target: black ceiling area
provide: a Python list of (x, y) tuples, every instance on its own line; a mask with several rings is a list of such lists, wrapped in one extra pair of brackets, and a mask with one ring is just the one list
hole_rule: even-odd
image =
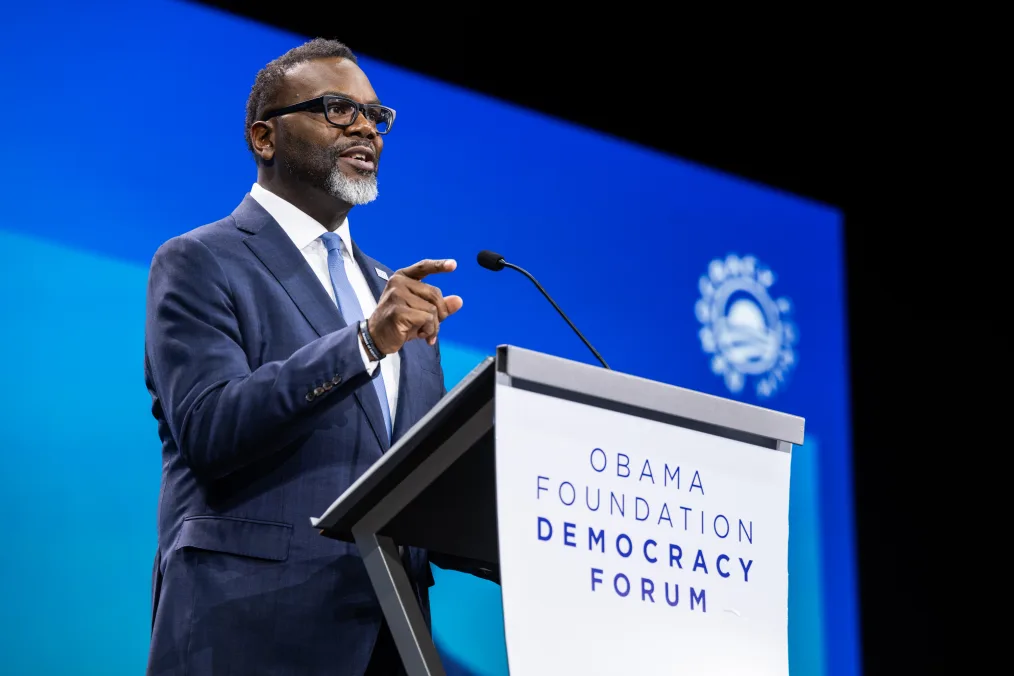
[[(911, 286), (915, 251), (925, 260), (927, 243), (900, 214), (910, 200), (918, 161), (893, 134), (904, 122), (894, 78), (904, 70), (889, 65), (852, 31), (823, 24), (729, 33), (719, 24), (701, 24), (672, 10), (620, 13), (616, 4), (595, 13), (515, 5), (451, 11), (398, 10), (375, 4), (336, 9), (327, 3), (290, 0), (272, 7), (234, 2), (204, 3), (309, 37), (338, 38), (358, 53), (771, 186), (842, 208), (845, 215), (855, 494), (863, 672), (867, 674), (919, 672), (929, 657), (929, 597), (923, 587), (925, 572), (902, 570), (931, 537), (925, 514), (932, 468), (914, 458), (920, 412), (909, 401), (930, 382), (919, 359), (903, 358), (890, 340), (922, 321), (928, 300), (906, 299), (892, 291)], [(904, 620), (884, 608), (907, 608)], [(448, 121), (434, 110), (434, 125)]]

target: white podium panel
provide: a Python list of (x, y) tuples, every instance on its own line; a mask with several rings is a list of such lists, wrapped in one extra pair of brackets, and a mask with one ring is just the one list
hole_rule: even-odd
[(722, 674), (787, 675), (788, 512), (790, 453), (496, 383), (495, 397), (497, 516), (506, 643), (510, 673), (515, 676), (573, 674), (590, 675)]

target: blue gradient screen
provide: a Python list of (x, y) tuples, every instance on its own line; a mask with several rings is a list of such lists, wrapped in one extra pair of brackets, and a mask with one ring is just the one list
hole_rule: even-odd
[[(0, 551), (0, 653), (5, 673), (135, 675), (144, 670), (150, 628), (150, 576), (155, 547), (160, 447), (142, 376), (146, 272), (155, 249), (168, 238), (231, 213), (257, 176), (243, 136), (244, 104), (257, 69), (306, 39), (196, 5), (169, 1), (84, 3), (39, 1), (5, 9), (0, 50), (7, 73), (1, 96), (6, 119), (0, 228), (4, 377), (0, 422), (5, 442), (0, 501), (6, 545)], [(859, 672), (852, 513), (841, 212), (362, 57), (361, 64), (381, 98), (398, 111), (397, 124), (385, 144), (378, 201), (351, 212), (350, 228), (364, 250), (396, 269), (427, 257), (455, 257), (460, 268), (438, 281), (444, 293), (460, 293), (466, 304), (440, 332), (449, 388), (499, 344), (513, 344), (593, 364), (595, 360), (529, 281), (512, 272), (490, 273), (475, 264), (476, 252), (489, 247), (533, 272), (616, 370), (806, 417), (806, 444), (793, 450), (791, 482), (789, 636), (791, 673), (851, 675)], [(434, 635), (451, 673), (490, 676), (507, 673), (499, 589), (490, 583), (438, 569), (433, 593)]]

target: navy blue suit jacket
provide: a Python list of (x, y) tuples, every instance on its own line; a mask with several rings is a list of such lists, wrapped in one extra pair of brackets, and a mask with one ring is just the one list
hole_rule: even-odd
[[(162, 444), (162, 480), (158, 508), (158, 547), (153, 575), (153, 612), (148, 674), (237, 674), (362, 675), (383, 617), (356, 546), (325, 538), (308, 525), (388, 449), (380, 405), (360, 355), (356, 326), (349, 326), (287, 234), (249, 194), (229, 217), (172, 239), (158, 249), (151, 266), (147, 301), (145, 375)], [(395, 442), (445, 394), (439, 348), (414, 339), (401, 350), (400, 393), (393, 434)], [(405, 554), (407, 568), (428, 617), (428, 589), (433, 580), (425, 552), (410, 547)], [(385, 283), (375, 269), (393, 272), (354, 247), (354, 255), (378, 300)]]

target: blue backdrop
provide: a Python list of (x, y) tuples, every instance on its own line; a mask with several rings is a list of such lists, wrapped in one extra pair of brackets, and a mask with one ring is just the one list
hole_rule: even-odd
[[(148, 262), (163, 240), (231, 212), (256, 177), (243, 137), (244, 103), (258, 68), (305, 39), (184, 2), (115, 2), (98, 6), (40, 1), (5, 10), (0, 49), (6, 76), (1, 98), (6, 115), (5, 161), (0, 165), (0, 264), (5, 384), (0, 415), (6, 461), (0, 491), (5, 546), (0, 551), (0, 654), (11, 673), (137, 674), (143, 671), (150, 625), (149, 592), (160, 462), (159, 445), (142, 376), (144, 297)], [(386, 142), (378, 202), (354, 211), (349, 222), (363, 249), (396, 268), (424, 257), (456, 257), (460, 270), (439, 281), (445, 292), (463, 295), (465, 308), (442, 328), (448, 387), (502, 342), (593, 363), (583, 346), (525, 279), (507, 271), (496, 276), (473, 263), (477, 250), (490, 247), (534, 272), (615, 369), (804, 416), (808, 440), (793, 456), (790, 520), (790, 658), (793, 674), (855, 675), (859, 670), (853, 541), (841, 214), (835, 210), (412, 74), (365, 57), (360, 61), (382, 99), (398, 110), (398, 123)], [(506, 673), (498, 587), (439, 569), (433, 595), (435, 636), (454, 673), (491, 675)]]

